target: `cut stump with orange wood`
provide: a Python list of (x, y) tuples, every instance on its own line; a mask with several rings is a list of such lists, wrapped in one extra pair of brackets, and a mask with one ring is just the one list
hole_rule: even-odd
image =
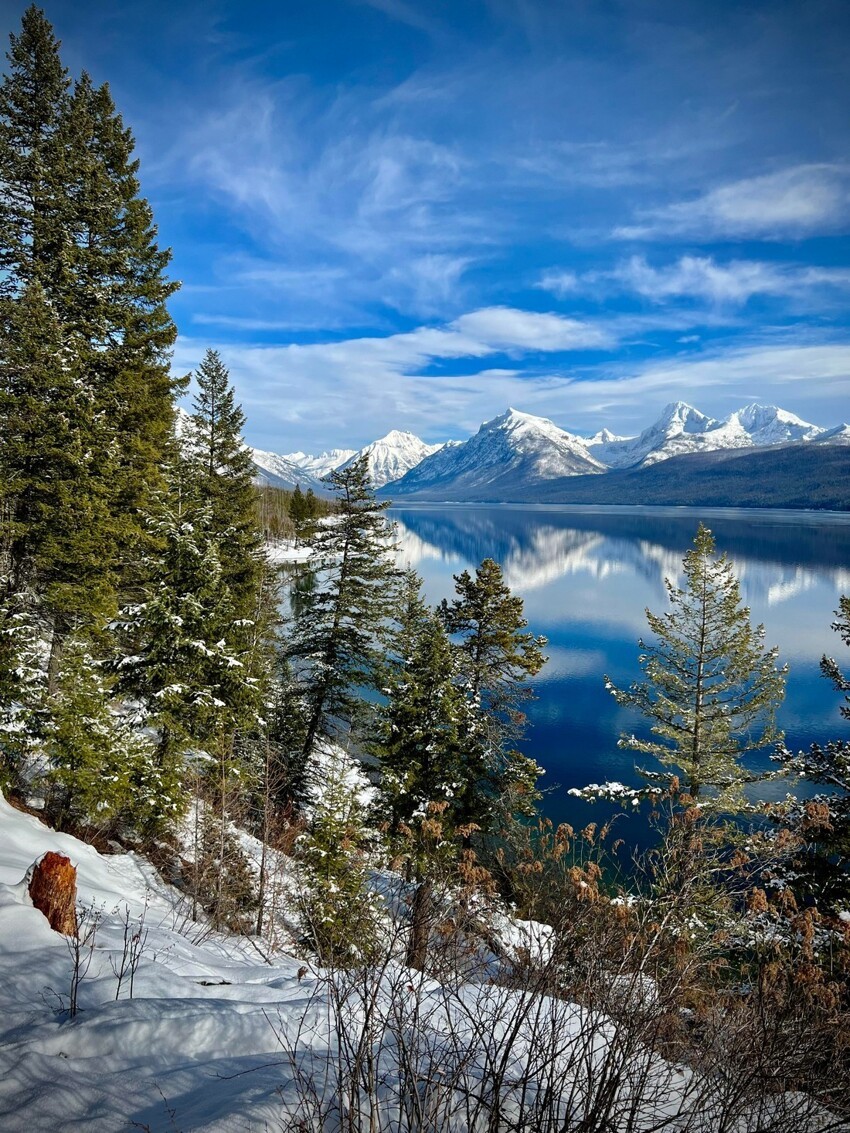
[(54, 930), (68, 936), (77, 936), (76, 905), (76, 869), (67, 856), (51, 851), (45, 854), (34, 866), (29, 884), (29, 892), (33, 905), (43, 913)]

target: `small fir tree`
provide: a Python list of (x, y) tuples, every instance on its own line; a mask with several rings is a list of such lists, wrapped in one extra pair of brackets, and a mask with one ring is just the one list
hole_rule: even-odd
[(399, 832), (405, 830), (400, 844), (411, 844), (409, 833), (422, 824), (431, 804), (440, 804), (446, 840), (454, 826), (482, 818), (488, 802), (480, 789), (486, 774), (484, 727), (461, 677), (459, 656), (449, 641), (440, 619), (428, 609), (421, 597), (419, 577), (409, 570), (402, 580), (400, 607), (390, 642), (396, 658), (388, 667), (383, 690), (386, 699), (378, 711), (375, 750), (382, 768), (377, 810), (387, 825), (391, 846), (399, 842)]
[(90, 642), (72, 638), (63, 653), (56, 694), (51, 697), (42, 730), (42, 752), (48, 765), (48, 815), (59, 830), (84, 826), (109, 834), (126, 828), (152, 833), (168, 824), (180, 807), (180, 784), (157, 773), (154, 745), (150, 738), (133, 727), (121, 705), (113, 700), (114, 679), (108, 675), (105, 664), (92, 655)]
[(457, 597), (450, 603), (444, 600), (439, 611), (447, 631), (458, 638), (462, 672), (473, 700), (478, 704), (486, 722), (490, 752), (487, 776), (476, 787), (493, 801), (499, 799), (502, 811), (531, 813), (537, 797), (536, 782), (543, 769), (515, 748), (524, 733), (527, 720), (522, 706), (534, 695), (526, 681), (539, 672), (546, 660), (544, 653), (546, 638), (528, 632), (521, 598), (512, 594), (504, 581), (500, 567), (493, 559), (485, 559), (472, 577), (467, 570), (455, 577)]
[(323, 964), (346, 967), (368, 957), (375, 945), (378, 928), (376, 900), (367, 887), (368, 848), (371, 836), (366, 824), (369, 788), (360, 768), (347, 754), (334, 746), (315, 755), (311, 765), (310, 790), (310, 823), (307, 832), (298, 840), (297, 853), (301, 876), (300, 917), (305, 940), (314, 950)]
[(671, 608), (661, 616), (647, 610), (647, 619), (656, 639), (647, 644), (640, 640), (640, 664), (647, 678), (624, 691), (605, 681), (619, 705), (639, 710), (650, 722), (654, 739), (645, 740), (629, 734), (620, 738), (620, 746), (655, 758), (671, 771), (663, 773), (646, 770), (642, 772), (652, 785), (668, 790), (675, 777), (691, 800), (702, 808), (729, 811), (741, 807), (743, 786), (753, 779), (741, 763), (745, 754), (775, 745), (782, 735), (775, 723), (776, 710), (783, 697), (787, 667), (777, 668), (778, 649), (764, 650), (764, 627), (751, 625), (748, 608), (741, 606), (740, 587), (725, 554), (715, 558), (715, 543), (711, 531), (701, 524), (692, 546), (683, 559), (684, 589), (665, 581)]

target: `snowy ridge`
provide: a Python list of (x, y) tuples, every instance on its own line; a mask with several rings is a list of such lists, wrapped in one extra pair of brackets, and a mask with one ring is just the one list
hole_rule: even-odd
[(751, 403), (721, 419), (712, 418), (684, 401), (668, 403), (656, 420), (636, 437), (619, 436), (605, 426), (589, 438), (566, 431), (548, 419), (511, 408), (487, 422), (468, 440), (429, 445), (410, 432), (395, 430), (359, 450), (337, 449), (313, 457), (300, 451), (283, 456), (253, 449), (259, 476), (267, 483), (290, 488), (296, 483), (326, 492), (320, 478), (336, 468), (344, 468), (363, 455), (367, 456), (373, 485), (378, 489), (392, 485), (392, 495), (445, 492), (444, 499), (498, 499), (499, 489), (533, 492), (534, 485), (564, 477), (648, 467), (675, 456), (726, 450), (756, 449), (779, 445), (812, 443), (850, 445), (850, 425), (844, 424), (828, 430), (810, 423), (782, 408)]
[(497, 492), (499, 488), (573, 475), (600, 473), (604, 471), (602, 464), (590, 453), (579, 438), (561, 429), (548, 419), (538, 417), (512, 409), (483, 424), (477, 433), (465, 443), (444, 448), (426, 459), (392, 487), (399, 495), (424, 489), (454, 492)]
[(327, 494), (328, 488), (317, 475), (294, 463), (288, 457), (257, 449), (251, 449), (252, 457), (256, 472), (255, 480), (262, 485), (293, 490), (297, 484), (303, 489), (312, 488), (315, 493)]
[(710, 418), (685, 402), (678, 401), (667, 405), (657, 420), (636, 438), (614, 438), (605, 430), (586, 440), (587, 449), (609, 468), (647, 467), (669, 457), (691, 453), (766, 446), (777, 444), (810, 441), (820, 438), (826, 431), (781, 408), (753, 403), (732, 413), (722, 421)]
[(286, 460), (295, 466), (304, 470), (316, 478), (321, 478), (344, 464), (356, 454), (354, 449), (333, 449), (314, 456), (300, 452), (285, 454), (282, 459)]

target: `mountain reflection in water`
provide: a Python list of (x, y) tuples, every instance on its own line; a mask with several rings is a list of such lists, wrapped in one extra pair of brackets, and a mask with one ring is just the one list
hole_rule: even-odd
[[(729, 553), (754, 623), (765, 623), (767, 645), (779, 645), (781, 661), (791, 664), (786, 698), (778, 714), (791, 749), (847, 735), (849, 725), (839, 714), (840, 697), (818, 673), (821, 654), (835, 655), (850, 670), (850, 655), (830, 626), (841, 594), (850, 592), (850, 515), (722, 510), (448, 506), (393, 508), (389, 515), (398, 523), (399, 558), (423, 575), (427, 597), (433, 604), (454, 593), (452, 576), (490, 556), (501, 564), (508, 586), (524, 599), (529, 628), (548, 637), (548, 662), (535, 682), (537, 699), (529, 709), (530, 726), (526, 749), (546, 769), (544, 809), (552, 819), (577, 824), (605, 819), (609, 810), (591, 807), (568, 796), (567, 788), (610, 779), (637, 784), (632, 752), (616, 747), (621, 732), (647, 734), (642, 717), (618, 706), (602, 684), (604, 673), (621, 686), (640, 678), (637, 638), (647, 633), (645, 609), (666, 610), (665, 578), (681, 582), (681, 562), (701, 519), (714, 532), (719, 550)], [(633, 820), (620, 822), (617, 834), (639, 839), (643, 827)], [(762, 788), (763, 797), (785, 795), (786, 784)], [(753, 766), (770, 767), (767, 753), (753, 757)]]

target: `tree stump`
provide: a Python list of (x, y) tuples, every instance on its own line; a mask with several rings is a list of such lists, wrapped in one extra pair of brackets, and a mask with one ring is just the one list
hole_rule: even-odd
[(76, 901), (76, 870), (68, 857), (52, 851), (45, 854), (33, 867), (29, 885), (29, 892), (33, 905), (43, 913), (48, 920), (52, 929), (67, 936), (77, 936)]

